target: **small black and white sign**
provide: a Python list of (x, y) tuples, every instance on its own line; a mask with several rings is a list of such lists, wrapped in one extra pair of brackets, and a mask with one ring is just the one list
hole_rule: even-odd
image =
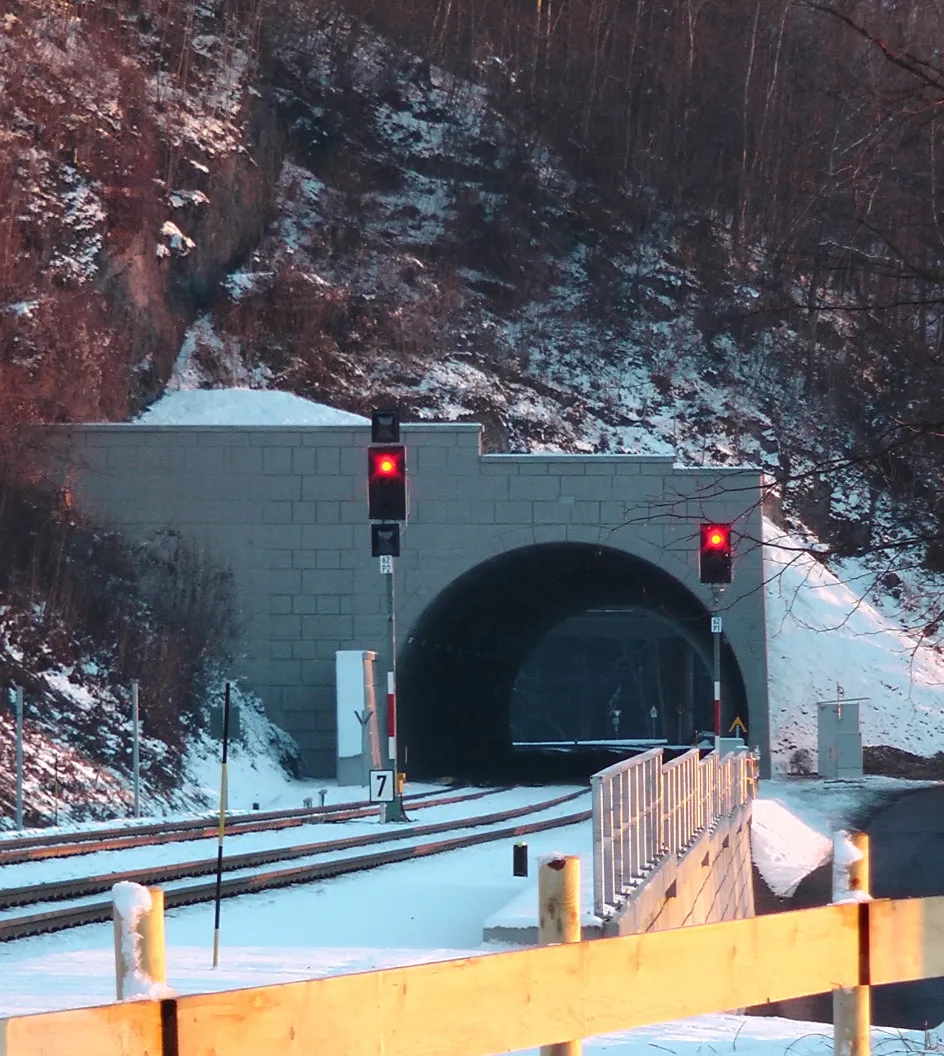
[(381, 555), (379, 559), (380, 574), (393, 575), (393, 557), (389, 555)]
[(385, 803), (394, 801), (394, 776), (393, 771), (388, 769), (378, 770), (371, 769), (369, 773), (369, 801)]
[(711, 633), (716, 634), (722, 632), (722, 616), (711, 616)]

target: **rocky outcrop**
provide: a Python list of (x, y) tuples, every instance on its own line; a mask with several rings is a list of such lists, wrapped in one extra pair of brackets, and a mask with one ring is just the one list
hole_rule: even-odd
[(265, 96), (254, 98), (246, 123), (245, 142), (236, 150), (210, 159), (205, 167), (190, 167), (180, 180), (185, 189), (200, 193), (172, 210), (172, 220), (164, 224), (182, 234), (176, 246), (148, 223), (123, 251), (107, 260), (99, 279), (112, 313), (114, 326), (128, 334), (132, 348), (132, 414), (160, 395), (171, 373), (184, 332), (197, 314), (211, 302), (225, 274), (248, 257), (263, 234), (274, 209), (274, 190), (282, 162), (283, 141), (274, 106)]

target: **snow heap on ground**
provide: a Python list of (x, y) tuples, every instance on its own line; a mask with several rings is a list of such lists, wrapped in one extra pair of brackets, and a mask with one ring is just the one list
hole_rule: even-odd
[(779, 897), (791, 897), (804, 877), (828, 861), (832, 850), (832, 844), (828, 837), (809, 825), (780, 799), (764, 797), (763, 793), (752, 805), (751, 842), (754, 861), (768, 887)]
[(944, 749), (944, 660), (939, 647), (920, 642), (810, 555), (809, 547), (765, 521), (764, 540), (771, 737), (773, 768), (784, 773), (797, 749), (809, 750), (815, 767), (818, 702), (835, 701), (840, 694), (848, 701), (860, 697), (860, 724), (864, 744), (893, 746), (927, 757)]
[(221, 390), (184, 390), (168, 392), (135, 420), (139, 424), (152, 425), (309, 426), (370, 424), (367, 418), (311, 401), (287, 392), (233, 388)]

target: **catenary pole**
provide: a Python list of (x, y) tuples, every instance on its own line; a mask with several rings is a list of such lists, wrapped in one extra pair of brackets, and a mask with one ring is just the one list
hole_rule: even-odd
[(219, 811), (218, 845), (215, 898), (214, 932), (212, 965), (215, 969), (218, 965), (220, 925), (221, 889), (227, 794), (227, 762), (231, 684), (227, 682), (225, 688), (225, 696), (223, 718), (220, 804)]
[(16, 687), (14, 693), (16, 717), (16, 804), (15, 808), (16, 818), (16, 828), (21, 831), (23, 827), (23, 714), (24, 707), (22, 687)]
[(132, 723), (133, 731), (132, 754), (133, 784), (133, 809), (135, 818), (140, 818), (140, 747), (139, 706), (139, 684), (135, 680), (132, 684)]

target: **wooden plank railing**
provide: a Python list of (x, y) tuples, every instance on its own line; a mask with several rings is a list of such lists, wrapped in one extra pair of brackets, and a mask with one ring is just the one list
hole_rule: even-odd
[(484, 1056), (841, 988), (944, 976), (944, 897), (836, 905), (729, 922), (276, 985), (150, 1002), (137, 1002), (0, 1020), (0, 1054), (7, 1056), (249, 1056), (271, 1052), (289, 1056), (318, 1052), (339, 1056)]

